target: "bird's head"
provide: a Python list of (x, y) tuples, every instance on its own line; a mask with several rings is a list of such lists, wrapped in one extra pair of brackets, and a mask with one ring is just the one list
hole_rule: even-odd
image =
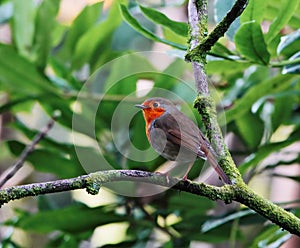
[(142, 104), (134, 105), (137, 107), (141, 109), (142, 109), (145, 119), (148, 122), (150, 122), (155, 119), (159, 117), (166, 112), (171, 113), (175, 111), (178, 111), (175, 105), (170, 101), (166, 99), (162, 98), (155, 97), (155, 98), (146, 99)]

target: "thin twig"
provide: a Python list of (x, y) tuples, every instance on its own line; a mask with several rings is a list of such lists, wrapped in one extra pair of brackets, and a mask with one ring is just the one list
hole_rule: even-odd
[(211, 32), (205, 40), (203, 40), (197, 49), (201, 49), (202, 52), (206, 52), (210, 51), (211, 47), (223, 36), (229, 28), (232, 23), (240, 16), (246, 7), (248, 3), (248, 0), (237, 0), (233, 6), (223, 19)]
[(222, 20), (210, 33), (207, 37), (207, 38), (203, 39), (197, 47), (194, 47), (196, 51), (207, 54), (206, 53), (211, 50), (211, 49), (220, 38), (224, 36), (224, 35), (227, 31), (232, 23), (240, 16), (246, 7), (248, 3), (248, 0), (237, 0), (233, 6), (230, 10)]
[(36, 135), (31, 143), (25, 147), (25, 148), (21, 154), (16, 162), (12, 165), (12, 169), (0, 183), (0, 188), (10, 179), (21, 169), (26, 159), (30, 153), (34, 151), (35, 146), (42, 140), (51, 129), (52, 128), (54, 124), (56, 119), (59, 117), (60, 113), (59, 111), (56, 111), (48, 122), (46, 126)]

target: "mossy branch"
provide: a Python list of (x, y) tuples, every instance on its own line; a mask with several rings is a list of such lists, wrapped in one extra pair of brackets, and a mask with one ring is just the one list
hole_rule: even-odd
[[(248, 1), (242, 0), (237, 0), (233, 7), (224, 18), (211, 33), (207, 36), (207, 0), (190, 0), (188, 6), (189, 28), (189, 32), (190, 36), (189, 40), (190, 48), (185, 58), (192, 63), (193, 70), (195, 81), (195, 86), (197, 91), (198, 97), (195, 99), (194, 106), (200, 114), (204, 125), (207, 131), (207, 135), (220, 159), (219, 163), (223, 170), (230, 178), (233, 183), (243, 183), (241, 176), (235, 165), (233, 160), (224, 141), (220, 127), (217, 121), (217, 116), (215, 104), (210, 94), (207, 76), (205, 71), (206, 55), (209, 50), (228, 29), (231, 23), (242, 13)], [(206, 49), (199, 50), (202, 45)], [(240, 6), (239, 10), (236, 9)]]
[(203, 39), (201, 43), (194, 49), (196, 53), (198, 49), (198, 52), (202, 53), (206, 53), (211, 50), (212, 46), (222, 37), (229, 28), (232, 23), (240, 16), (246, 7), (248, 3), (248, 0), (237, 0), (233, 6), (230, 10), (222, 20), (210, 33), (207, 37), (207, 38)]
[(223, 170), (230, 178), (234, 185), (222, 187), (230, 191), (228, 199), (237, 201), (247, 206), (278, 225), (292, 233), (299, 235), (300, 231), (300, 221), (297, 217), (265, 199), (254, 192), (244, 183), (240, 174), (236, 167), (225, 143), (220, 128), (218, 124), (215, 104), (210, 94), (209, 89), (207, 76), (205, 72), (206, 56), (214, 44), (223, 36), (230, 26), (233, 21), (243, 12), (249, 0), (237, 0), (232, 8), (223, 19), (209, 35), (207, 35), (207, 0), (190, 0), (188, 6), (190, 35), (189, 44), (190, 44), (188, 53), (186, 55), (186, 60), (192, 63), (195, 81), (196, 90), (198, 95), (194, 102), (194, 106), (200, 114), (207, 131), (207, 135), (220, 158), (219, 163)]
[(217, 200), (221, 200), (226, 203), (230, 203), (233, 201), (237, 201), (247, 206), (276, 224), (290, 232), (297, 235), (300, 235), (300, 220), (294, 215), (252, 192), (246, 185), (228, 185), (221, 187), (213, 186), (202, 183), (193, 182), (188, 180), (182, 180), (171, 177), (167, 177), (163, 174), (134, 170), (111, 170), (107, 171), (101, 171), (74, 178), (59, 180), (48, 182), (9, 187), (5, 189), (0, 190), (0, 206), (10, 201), (30, 196), (34, 196), (78, 189), (86, 189), (88, 193), (95, 195), (99, 192), (100, 188), (107, 183), (121, 181), (141, 182), (171, 188), (206, 197), (214, 201)]
[(207, 0), (189, 0), (189, 17), (190, 37), (189, 46), (190, 44), (190, 49), (185, 58), (189, 61), (205, 62), (206, 55), (220, 38), (223, 37), (228, 30), (230, 26), (243, 12), (247, 5), (249, 0), (237, 0), (233, 6), (226, 15), (208, 35), (207, 33)]

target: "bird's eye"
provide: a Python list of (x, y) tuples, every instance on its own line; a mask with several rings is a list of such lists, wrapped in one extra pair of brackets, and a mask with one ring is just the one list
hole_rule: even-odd
[(154, 102), (152, 106), (155, 108), (159, 107), (159, 103), (155, 102)]

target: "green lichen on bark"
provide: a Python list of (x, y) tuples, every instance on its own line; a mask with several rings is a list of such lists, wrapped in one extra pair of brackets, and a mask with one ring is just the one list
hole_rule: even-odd
[[(81, 188), (89, 188), (89, 193), (97, 194), (102, 184), (115, 181), (132, 181), (145, 182), (172, 188), (198, 195), (207, 197), (212, 200), (221, 200), (227, 203), (234, 201), (242, 203), (273, 222), (278, 225), (296, 235), (300, 235), (300, 220), (294, 215), (290, 213), (253, 192), (247, 185), (243, 183), (242, 179), (238, 176), (239, 181), (236, 184), (219, 187), (208, 185), (204, 183), (192, 182), (188, 180), (181, 180), (177, 178), (167, 177), (161, 174), (135, 170), (118, 170), (114, 171), (101, 171), (82, 176), (76, 178), (66, 179), (42, 183), (26, 185), (22, 185), (0, 190), (0, 203), (1, 205), (10, 201), (16, 199), (48, 193), (52, 193)], [(229, 163), (224, 161), (224, 163)], [(231, 171), (236, 171), (231, 169)]]
[(199, 16), (198, 25), (199, 30), (200, 30), (198, 38), (199, 42), (201, 42), (207, 37), (208, 33), (208, 21), (207, 8), (207, 4), (208, 6), (207, 0), (197, 0), (195, 1), (197, 10)]
[[(189, 54), (186, 55), (188, 61), (199, 61), (197, 56), (194, 55), (198, 54), (202, 54), (206, 55), (221, 37), (223, 37), (226, 32), (229, 28), (233, 21), (237, 19), (238, 15), (239, 17), (243, 11), (246, 7), (248, 2), (248, 0), (237, 0), (232, 8), (226, 15), (218, 25), (211, 31), (209, 35), (202, 35), (202, 32), (199, 32), (199, 37), (203, 37), (199, 40), (200, 42), (191, 50), (195, 50), (193, 51), (189, 51)], [(195, 3), (197, 7), (197, 9), (204, 8), (202, 9), (207, 9), (207, 7), (203, 6), (203, 4), (208, 1), (198, 0), (200, 1), (195, 1)], [(201, 30), (206, 30), (207, 33), (207, 29), (202, 25), (205, 25), (205, 20), (206, 22), (206, 28), (207, 26), (207, 17), (203, 17), (199, 22), (199, 27), (200, 27), (204, 28)], [(193, 60), (193, 59), (197, 59), (198, 60)]]
[(105, 183), (106, 181), (107, 176), (105, 174), (99, 173), (92, 173), (85, 179), (86, 183), (86, 190), (89, 194), (94, 195), (98, 194), (101, 187), (104, 181)]
[(242, 177), (238, 169), (235, 165), (234, 161), (232, 159), (231, 155), (230, 155), (228, 150), (227, 149), (225, 150), (226, 154), (224, 157), (219, 158), (219, 159), (218, 163), (223, 170), (226, 175), (228, 175), (232, 182), (232, 183), (237, 185), (244, 184)]
[(224, 170), (225, 174), (229, 176), (231, 180), (234, 184), (243, 182), (240, 174), (234, 163), (222, 136), (221, 130), (217, 121), (217, 114), (216, 110), (215, 103), (211, 96), (198, 95), (194, 102), (194, 106), (198, 111), (202, 118), (203, 123), (206, 129), (206, 134), (211, 143), (219, 157), (219, 163), (220, 167)]
[(37, 184), (36, 187), (28, 188), (12, 187), (7, 190), (1, 191), (0, 196), (0, 206), (12, 200), (14, 200), (22, 198), (29, 196), (34, 196), (38, 195), (43, 194), (41, 187)]
[(71, 183), (71, 187), (75, 189), (79, 189), (85, 186), (86, 184), (84, 183), (86, 183), (85, 179), (83, 179), (79, 177), (78, 180), (76, 180)]
[(256, 212), (270, 220), (274, 223), (278, 225), (287, 230), (294, 230), (290, 233), (293, 233), (299, 236), (300, 234), (300, 219), (293, 214), (287, 211), (266, 199), (252, 191), (246, 184), (238, 184), (240, 185), (233, 186), (232, 190), (236, 191), (235, 196), (235, 200), (247, 206), (252, 209)]
[(206, 54), (201, 52), (198, 51), (200, 50), (192, 49), (188, 51), (185, 56), (185, 60), (188, 62), (197, 62), (203, 65), (206, 64)]
[(179, 182), (178, 185), (180, 188), (180, 184), (188, 184), (187, 190), (186, 192), (206, 197), (213, 201), (220, 200), (225, 201), (223, 202), (227, 204), (231, 203), (234, 198), (233, 193), (234, 195), (234, 191), (232, 191), (230, 186), (226, 185), (222, 187), (217, 187), (213, 186), (203, 183), (194, 182), (190, 181), (188, 182), (184, 180)]
[(213, 119), (214, 120), (216, 120), (217, 116), (213, 99), (210, 96), (198, 95), (195, 100), (194, 103), (194, 108), (196, 108), (201, 116), (204, 125), (206, 129), (206, 134), (209, 140), (213, 142), (213, 134), (217, 132), (218, 127), (215, 127)]
[(202, 43), (203, 40), (205, 40), (208, 34), (208, 27), (207, 4), (207, 0), (195, 0), (194, 4), (190, 5), (189, 8), (189, 21), (190, 19), (189, 26), (189, 36), (188, 40), (189, 48), (187, 53), (185, 56), (186, 61), (193, 62), (198, 62), (203, 65), (206, 63), (206, 52), (202, 52), (194, 48), (198, 46), (198, 45)]

